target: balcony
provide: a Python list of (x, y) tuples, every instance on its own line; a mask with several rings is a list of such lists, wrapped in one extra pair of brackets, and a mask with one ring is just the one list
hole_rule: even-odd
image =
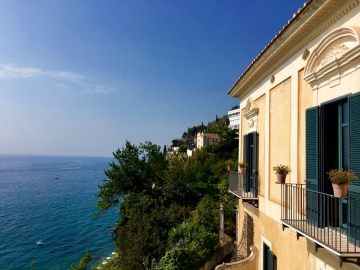
[(340, 268), (344, 262), (360, 265), (360, 229), (356, 205), (360, 203), (359, 198), (352, 197), (344, 198), (336, 198), (331, 195), (307, 189), (305, 184), (283, 184), (281, 187), (281, 219), (283, 226), (283, 230), (287, 227), (296, 231), (297, 238), (302, 236), (307, 238), (314, 243), (315, 252), (320, 248), (324, 248), (339, 257)]
[(246, 174), (241, 174), (235, 171), (230, 171), (229, 188), (229, 192), (241, 199), (242, 199), (243, 202), (248, 202), (252, 204), (256, 207), (258, 207), (258, 192), (257, 173), (251, 173), (247, 172)]

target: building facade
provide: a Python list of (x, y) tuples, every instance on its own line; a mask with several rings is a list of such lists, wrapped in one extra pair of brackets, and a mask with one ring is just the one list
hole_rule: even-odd
[(240, 109), (236, 109), (228, 111), (229, 127), (231, 129), (239, 129), (239, 127)]
[[(238, 246), (241, 246), (247, 218), (252, 220), (252, 244), (259, 253), (251, 259), (256, 261), (256, 269), (314, 269), (318, 270), (343, 269), (360, 269), (360, 179), (354, 181), (349, 187), (348, 195), (341, 198), (334, 198), (332, 186), (327, 174), (332, 169), (343, 169), (352, 170), (360, 177), (360, 0), (310, 0), (296, 13), (276, 36), (253, 61), (228, 92), (231, 97), (240, 99), (239, 140), (239, 160), (249, 163), (246, 174), (230, 172), (230, 192), (239, 199)], [(293, 171), (287, 175), (286, 184), (278, 184), (276, 175), (272, 168), (281, 164), (289, 166)], [(239, 264), (238, 269), (248, 269), (245, 264)], [(236, 269), (235, 264), (230, 267)]]
[(197, 148), (200, 148), (204, 146), (209, 146), (218, 143), (220, 140), (220, 138), (218, 134), (210, 133), (198, 132), (196, 138), (196, 142)]

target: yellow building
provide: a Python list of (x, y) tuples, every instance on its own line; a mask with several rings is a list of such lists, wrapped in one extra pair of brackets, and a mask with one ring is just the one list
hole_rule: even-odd
[(210, 146), (214, 144), (217, 144), (220, 140), (220, 138), (218, 134), (210, 133), (198, 132), (196, 136), (196, 140), (197, 148), (201, 148), (205, 146)]
[[(353, 182), (347, 194), (341, 198), (334, 198), (331, 182), (326, 173), (333, 169), (343, 168), (352, 170), (360, 177), (360, 0), (309, 0), (252, 62), (228, 92), (229, 96), (240, 99), (239, 148), (239, 161), (245, 161), (249, 164), (246, 174), (230, 172), (230, 193), (239, 198), (238, 235), (238, 252), (245, 258), (243, 262), (220, 266), (216, 269), (307, 269), (323, 270), (338, 269), (360, 269), (360, 193), (360, 179)], [(287, 176), (285, 184), (279, 184), (273, 167), (281, 164), (289, 166), (293, 171)], [(252, 254), (249, 245), (254, 245)]]

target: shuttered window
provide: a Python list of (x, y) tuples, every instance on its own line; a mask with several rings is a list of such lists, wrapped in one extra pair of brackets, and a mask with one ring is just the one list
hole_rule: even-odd
[[(356, 175), (360, 177), (360, 94), (356, 94), (349, 97), (349, 169), (355, 172)], [(360, 208), (360, 180), (359, 178), (353, 182), (349, 187), (348, 195), (349, 199), (349, 223), (350, 241), (354, 243), (355, 241), (359, 246), (359, 240), (355, 240), (360, 238), (360, 216), (358, 212)]]
[(243, 187), (245, 192), (252, 192), (256, 198), (257, 196), (257, 188), (258, 166), (258, 133), (256, 132), (252, 132), (245, 135), (244, 134), (243, 145), (243, 161), (247, 163), (248, 165), (247, 172), (244, 176), (244, 187)]
[(276, 262), (276, 257), (272, 251), (271, 251), (269, 246), (265, 243), (263, 243), (263, 270), (276, 270), (277, 268), (277, 264), (276, 266), (277, 260)]
[[(327, 102), (318, 107), (309, 108), (306, 112), (306, 186), (307, 190), (306, 199), (306, 216), (308, 222), (321, 227), (326, 223), (326, 215), (324, 209), (328, 208), (328, 205), (319, 205), (317, 196), (311, 190), (332, 194), (331, 184), (325, 174), (332, 169), (339, 169), (344, 168), (354, 171), (356, 175), (360, 176), (360, 93), (348, 96), (342, 97), (337, 100)], [(343, 207), (344, 215), (348, 217), (346, 221), (350, 235), (350, 241), (354, 242), (360, 238), (360, 215), (357, 214), (360, 208), (360, 178), (352, 183), (349, 187), (348, 198), (349, 196), (348, 205), (344, 204)], [(339, 226), (333, 223), (332, 226)]]
[[(318, 147), (319, 143), (318, 136), (318, 128), (319, 124), (318, 117), (319, 111), (318, 107), (314, 107), (306, 110), (306, 189), (311, 190), (318, 191)], [(310, 191), (306, 193), (306, 214), (308, 222), (314, 225), (318, 225), (318, 197), (316, 193)]]

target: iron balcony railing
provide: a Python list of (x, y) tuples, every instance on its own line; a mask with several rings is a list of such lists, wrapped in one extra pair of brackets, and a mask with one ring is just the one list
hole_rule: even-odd
[(281, 220), (283, 224), (283, 228), (290, 227), (296, 230), (298, 236), (305, 236), (314, 242), (316, 251), (318, 247), (324, 247), (331, 251), (339, 257), (342, 264), (342, 258), (356, 258), (360, 257), (360, 249), (359, 245), (360, 239), (360, 221), (358, 211), (360, 211), (360, 202), (359, 198), (351, 197), (351, 195), (347, 198), (336, 198), (332, 195), (327, 194), (307, 189), (305, 184), (281, 184)]
[(235, 171), (230, 171), (229, 187), (229, 191), (233, 194), (242, 199), (249, 200), (258, 200), (258, 192), (257, 173), (250, 173), (248, 172), (244, 174), (241, 174)]

